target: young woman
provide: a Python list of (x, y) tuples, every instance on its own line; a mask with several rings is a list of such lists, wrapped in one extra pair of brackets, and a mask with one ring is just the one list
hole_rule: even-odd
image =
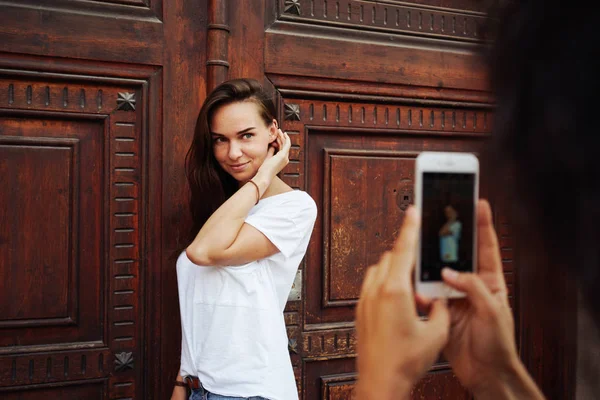
[(444, 209), (444, 212), (447, 219), (446, 223), (441, 227), (439, 232), (440, 242), (440, 259), (444, 262), (451, 262), (453, 263), (458, 262), (459, 244), (462, 228), (462, 224), (458, 218), (458, 213), (454, 207), (448, 204)]
[(279, 400), (297, 399), (297, 390), (288, 350), (288, 341), (283, 315), (283, 311), (298, 267), (306, 251), (317, 213), (315, 202), (307, 193), (290, 188), (277, 175), (287, 164), (291, 144), (289, 136), (278, 128), (273, 103), (255, 80), (241, 79), (224, 82), (208, 96), (200, 112), (194, 137), (187, 159), (187, 169), (191, 195), (190, 203), (193, 219), (193, 240), (177, 260), (177, 271), (182, 329), (181, 365), (172, 399), (185, 399), (191, 388), (190, 399), (220, 400), (241, 398)]

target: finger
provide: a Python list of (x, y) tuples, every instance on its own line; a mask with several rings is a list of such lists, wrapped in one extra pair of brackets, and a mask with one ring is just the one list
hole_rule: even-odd
[(496, 232), (493, 223), (490, 204), (485, 200), (479, 200), (477, 207), (478, 250), (478, 271), (480, 275), (485, 275), (485, 282), (489, 285), (491, 290), (506, 290), (506, 286), (503, 273), (498, 240)]
[(390, 267), (392, 255), (390, 251), (386, 251), (382, 256), (377, 266), (376, 273), (373, 280), (373, 284), (377, 291), (384, 283), (385, 283), (388, 277), (388, 272)]
[(484, 313), (493, 309), (495, 301), (489, 289), (488, 288), (478, 275), (471, 273), (461, 273), (445, 267), (442, 271), (442, 276), (445, 283), (449, 286), (462, 292), (466, 293), (470, 303), (478, 313)]
[(446, 345), (449, 336), (450, 320), (450, 313), (447, 306), (444, 301), (438, 299), (433, 302), (431, 308), (427, 321), (425, 322), (426, 330), (431, 337), (434, 347), (440, 350)]
[(289, 151), (291, 147), (291, 139), (287, 133), (285, 131), (283, 134), (283, 150), (287, 152), (289, 152)]
[(375, 266), (372, 266), (368, 268), (363, 279), (362, 285), (361, 286), (360, 299), (364, 298), (369, 289), (369, 285), (372, 280), (374, 272)]
[(497, 272), (501, 272), (501, 265), (499, 251), (499, 246), (496, 232), (493, 225), (491, 209), (489, 203), (485, 200), (480, 200), (477, 205), (477, 218), (478, 240), (478, 258), (480, 270), (483, 270)]
[(372, 266), (367, 269), (361, 288), (359, 300), (356, 311), (356, 316), (357, 330), (361, 327), (365, 314), (365, 303), (371, 300), (371, 292), (373, 292), (373, 282), (377, 267), (376, 266)]
[(273, 144), (276, 144), (277, 148), (280, 149), (282, 148), (281, 134), (281, 130), (279, 129), (278, 128), (277, 133), (274, 143), (273, 141)]
[(275, 149), (276, 150), (274, 146), (269, 146), (268, 150), (267, 157), (268, 158), (272, 157), (275, 153)]
[(389, 273), (389, 279), (393, 282), (403, 285), (404, 289), (408, 290), (412, 293), (411, 275), (416, 256), (417, 246), (419, 234), (420, 220), (418, 211), (414, 206), (410, 206), (406, 211), (402, 227), (399, 235), (394, 245)]
[(423, 295), (419, 293), (415, 293), (415, 301), (419, 311), (424, 312), (428, 312), (434, 300), (434, 299)]

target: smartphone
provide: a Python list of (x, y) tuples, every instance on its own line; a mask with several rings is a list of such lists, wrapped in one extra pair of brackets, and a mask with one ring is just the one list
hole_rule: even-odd
[(476, 205), (479, 194), (479, 161), (475, 155), (468, 153), (444, 152), (423, 152), (417, 157), (415, 167), (415, 204), (421, 214), (422, 219), (415, 271), (415, 289), (417, 293), (434, 298), (457, 298), (466, 296), (462, 292), (452, 289), (442, 281), (441, 272), (445, 266), (461, 272), (475, 272), (477, 268), (476, 225)]

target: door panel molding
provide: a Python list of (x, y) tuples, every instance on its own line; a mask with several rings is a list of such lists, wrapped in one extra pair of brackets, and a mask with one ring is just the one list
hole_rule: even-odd
[[(126, 63), (145, 63), (155, 65), (161, 65), (163, 54), (163, 24), (150, 9), (145, 15), (137, 15), (129, 6), (126, 14), (117, 13), (116, 15), (100, 10), (94, 13), (32, 6), (3, 2), (0, 17), (0, 52), (9, 52), (17, 47), (21, 52), (36, 55), (45, 55), (50, 54), (54, 57), (73, 58), (73, 48), (79, 49), (75, 57), (91, 60), (109, 60)], [(105, 46), (81, 46), (81, 43), (101, 43), (111, 43)], [(70, 6), (84, 4), (77, 2), (67, 2)], [(106, 3), (101, 7), (110, 7)], [(35, 25), (39, 30), (31, 29)]]
[[(344, 379), (336, 385), (335, 365), (340, 365), (340, 374), (353, 373), (356, 354), (356, 332), (353, 323), (357, 295), (365, 268), (377, 260), (377, 255), (391, 247), (406, 208), (412, 200), (414, 160), (422, 149), (479, 151), (485, 139), (489, 138), (494, 115), (488, 104), (460, 102), (431, 101), (426, 104), (406, 98), (379, 101), (378, 96), (370, 95), (375, 101), (351, 101), (347, 98), (335, 99), (335, 93), (312, 92), (303, 97), (308, 92), (276, 87), (278, 95), (280, 121), (292, 140), (290, 163), (280, 175), (291, 186), (305, 190), (316, 200), (319, 212), (307, 254), (302, 268), (304, 276), (302, 301), (295, 302), (296, 312), (286, 309), (287, 321), (295, 323), (288, 327), (289, 338), (302, 344), (294, 347), (292, 357), (303, 378), (302, 392), (305, 399), (320, 398), (341, 398), (351, 392), (354, 384), (352, 379)], [(413, 391), (413, 396), (431, 395), (436, 391), (451, 392), (458, 398), (468, 398), (468, 394), (452, 374), (446, 361), (440, 359)], [(377, 222), (366, 216), (369, 209), (386, 210)], [(321, 383), (312, 385), (318, 371), (323, 371)], [(374, 202), (371, 206), (360, 202), (367, 198)], [(335, 208), (337, 203), (343, 204), (343, 210)], [(374, 246), (375, 240), (381, 248)]]
[(480, 42), (488, 40), (482, 27), (487, 23), (487, 17), (482, 11), (466, 10), (458, 8), (448, 8), (422, 4), (396, 3), (380, 1), (342, 0), (338, 1), (316, 0), (279, 0), (279, 20), (318, 25), (325, 25), (363, 31), (376, 31), (389, 33), (420, 36), (457, 41), (473, 41)]
[[(142, 398), (145, 391), (141, 385), (145, 361), (144, 344), (150, 332), (145, 328), (146, 310), (144, 288), (147, 261), (143, 258), (146, 236), (141, 233), (145, 225), (148, 196), (146, 162), (150, 149), (149, 133), (157, 129), (160, 120), (147, 111), (156, 93), (148, 90), (155, 87), (161, 70), (144, 68), (133, 74), (131, 66), (128, 74), (142, 79), (121, 78), (109, 68), (104, 69), (105, 76), (65, 74), (58, 68), (51, 72), (5, 68), (0, 70), (0, 146), (7, 144), (25, 149), (43, 145), (53, 148), (79, 148), (70, 155), (69, 179), (74, 182), (71, 190), (80, 202), (69, 200), (69, 206), (74, 212), (70, 218), (76, 229), (93, 229), (103, 239), (93, 240), (86, 236), (78, 247), (75, 240), (69, 240), (70, 251), (83, 250), (92, 243), (99, 243), (95, 256), (82, 266), (76, 263), (81, 257), (76, 253), (68, 258), (75, 263), (67, 269), (74, 274), (70, 279), (76, 287), (67, 298), (79, 305), (72, 315), (86, 317), (85, 321), (73, 318), (68, 322), (76, 331), (85, 328), (86, 335), (63, 344), (46, 341), (38, 326), (29, 326), (21, 320), (13, 320), (15, 334), (24, 339), (33, 333), (39, 340), (26, 346), (19, 346), (20, 354), (14, 354), (14, 344), (0, 349), (0, 387), (0, 391), (13, 390), (20, 385), (29, 384), (45, 385), (75, 380), (104, 379), (112, 398)], [(46, 338), (59, 337), (62, 327), (48, 323)], [(103, 191), (90, 197), (100, 205), (91, 207), (90, 199), (86, 201), (88, 180), (94, 189)], [(84, 154), (91, 140), (99, 143), (98, 152)], [(82, 268), (97, 271), (95, 279)], [(95, 181), (83, 177), (89, 173), (95, 174)], [(93, 324), (89, 320), (92, 314), (98, 322)], [(90, 342), (92, 332), (100, 336)], [(86, 345), (100, 348), (85, 350)], [(59, 285), (55, 278), (50, 282)], [(11, 67), (19, 61), (12, 60)]]

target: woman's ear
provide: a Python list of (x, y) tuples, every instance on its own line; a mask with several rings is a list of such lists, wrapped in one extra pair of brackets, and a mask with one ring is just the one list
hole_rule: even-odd
[(277, 121), (274, 118), (271, 125), (269, 128), (269, 143), (270, 143), (274, 142), (277, 138), (278, 129), (279, 129)]

